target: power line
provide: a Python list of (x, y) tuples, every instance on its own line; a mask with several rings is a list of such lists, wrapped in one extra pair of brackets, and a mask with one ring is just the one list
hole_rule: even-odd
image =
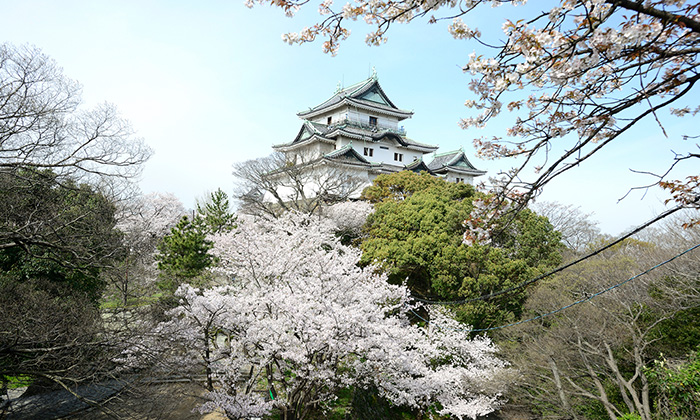
[(415, 301), (431, 305), (458, 305), (483, 300), (487, 300), (509, 293), (519, 290), (571, 267), (599, 254), (657, 222), (686, 207), (680, 204), (679, 206), (668, 210), (639, 226), (633, 230), (621, 236), (617, 239), (590, 253), (573, 261), (541, 275), (506, 289), (472, 298), (452, 301), (444, 301), (432, 300), (414, 297)]
[[(543, 314), (508, 324), (495, 327), (476, 329), (464, 329), (465, 332), (485, 332), (502, 329), (541, 319), (545, 317), (550, 316), (563, 311), (577, 305), (591, 300), (603, 294), (613, 290), (658, 268), (700, 247), (699, 243), (674, 256), (658, 264), (621, 282), (611, 286), (605, 289), (569, 304), (559, 308)], [(431, 322), (416, 313), (415, 311), (411, 310), (416, 317), (427, 323)]]

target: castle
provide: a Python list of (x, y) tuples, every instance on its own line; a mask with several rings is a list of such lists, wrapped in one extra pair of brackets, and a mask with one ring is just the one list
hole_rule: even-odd
[[(474, 167), (469, 161), (463, 150), (440, 154), (436, 154), (437, 146), (421, 143), (409, 138), (401, 122), (412, 117), (413, 112), (398, 108), (389, 98), (380, 85), (376, 73), (368, 79), (348, 87), (339, 87), (330, 98), (318, 105), (296, 114), (303, 120), (302, 127), (291, 142), (272, 146), (274, 150), (283, 154), (287, 165), (317, 174), (318, 179), (325, 178), (321, 175), (333, 171), (336, 179), (339, 173), (360, 181), (348, 197), (354, 198), (379, 175), (407, 170), (418, 172), (424, 171), (443, 178), (447, 181), (473, 184), (473, 179), (487, 173)], [(307, 188), (308, 194), (313, 195), (313, 181)]]

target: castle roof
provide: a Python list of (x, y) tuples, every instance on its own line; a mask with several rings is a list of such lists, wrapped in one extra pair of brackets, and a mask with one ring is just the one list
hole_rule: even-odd
[(412, 162), (406, 165), (405, 166), (405, 170), (413, 171), (414, 172), (419, 173), (424, 171), (427, 172), (432, 175), (434, 174), (425, 163), (422, 159), (417, 159)]
[(341, 163), (352, 164), (356, 164), (371, 165), (371, 163), (362, 156), (353, 148), (351, 144), (345, 146), (332, 152), (328, 153), (323, 156), (326, 159), (332, 160)]
[(438, 149), (438, 146), (430, 145), (423, 143), (418, 142), (407, 137), (399, 135), (390, 131), (383, 131), (372, 136), (373, 141), (379, 141), (386, 138), (391, 139), (395, 141), (402, 146), (410, 148), (428, 149), (425, 151), (434, 151)]
[(345, 88), (340, 88), (329, 99), (314, 107), (310, 107), (308, 110), (297, 113), (300, 118), (307, 119), (332, 111), (343, 106), (348, 106), (386, 115), (397, 117), (399, 121), (411, 117), (414, 112), (400, 109), (390, 100), (381, 87), (376, 76), (373, 76), (368, 79)]
[(427, 165), (430, 170), (436, 173), (441, 174), (450, 171), (462, 173), (477, 176), (485, 174), (486, 171), (479, 170), (470, 163), (463, 150), (459, 150), (436, 155), (431, 162)]
[(390, 131), (381, 129), (375, 130), (371, 130), (355, 123), (350, 121), (343, 122), (338, 124), (327, 125), (313, 122), (306, 120), (303, 124), (296, 137), (291, 142), (275, 145), (272, 147), (279, 151), (288, 151), (315, 141), (320, 141), (328, 143), (335, 143), (335, 139), (340, 136), (356, 140), (368, 142), (379, 142), (385, 139), (390, 140), (407, 149), (416, 150), (423, 152), (431, 152), (437, 150), (437, 146), (421, 143)]

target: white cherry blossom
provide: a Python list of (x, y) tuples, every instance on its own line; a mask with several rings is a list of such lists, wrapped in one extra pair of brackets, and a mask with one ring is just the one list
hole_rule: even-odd
[(239, 218), (238, 228), (231, 233), (214, 237), (214, 250), (221, 262), (220, 270), (232, 281), (230, 285), (202, 291), (186, 286), (177, 291), (183, 304), (171, 313), (173, 319), (159, 326), (162, 331), (178, 331), (177, 338), (189, 351), (180, 353), (182, 358), (191, 357), (191, 363), (205, 364), (215, 382), (201, 410), (221, 409), (233, 418), (261, 416), (276, 408), (289, 418), (300, 418), (315, 406), (334, 400), (334, 393), (342, 388), (374, 386), (381, 395), (393, 403), (422, 411), (435, 407), (441, 414), (464, 418), (475, 418), (493, 411), (500, 405), (498, 376), (506, 365), (495, 356), (496, 349), (487, 338), (470, 339), (464, 328), (443, 312), (433, 312), (429, 328), (411, 325), (407, 314), (414, 309), (407, 288), (388, 284), (384, 275), (377, 273), (374, 267), (358, 268), (360, 251), (341, 244), (334, 235), (334, 223), (327, 219), (290, 213), (277, 220)]

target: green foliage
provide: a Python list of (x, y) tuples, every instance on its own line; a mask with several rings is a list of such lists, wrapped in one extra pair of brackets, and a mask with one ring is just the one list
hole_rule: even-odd
[(24, 387), (29, 386), (32, 382), (32, 378), (27, 375), (20, 375), (16, 376), (8, 376), (4, 379), (7, 381), (7, 389), (15, 389)]
[(700, 351), (696, 351), (689, 361), (677, 367), (670, 367), (667, 360), (656, 361), (653, 368), (649, 369), (646, 373), (656, 394), (655, 409), (662, 418), (689, 419), (700, 419)]
[(182, 281), (196, 278), (202, 274), (206, 268), (211, 266), (213, 257), (208, 252), (214, 244), (206, 238), (207, 234), (199, 223), (190, 221), (188, 217), (184, 216), (175, 227), (171, 228), (171, 233), (164, 238), (158, 246), (159, 253), (156, 257), (161, 275), (158, 285), (163, 291), (174, 292)]
[(101, 270), (119, 260), (125, 254), (121, 242), (121, 233), (115, 229), (115, 208), (108, 198), (86, 184), (77, 184), (70, 180), (58, 180), (55, 174), (49, 172), (22, 171), (18, 173), (0, 172), (0, 206), (4, 209), (0, 217), (0, 237), (5, 244), (0, 250), (0, 283), (42, 280), (41, 285), (61, 284), (62, 293), (77, 293), (88, 296), (92, 302), (96, 304), (105, 285), (100, 276)]
[[(374, 180), (373, 185), (366, 188), (362, 194), (362, 199), (367, 200), (374, 204), (387, 201), (400, 201), (416, 193), (437, 188), (449, 194), (451, 199), (458, 199), (474, 196), (474, 188), (470, 185), (460, 183), (450, 184), (439, 178), (422, 173), (420, 175), (410, 171), (401, 171), (401, 172), (388, 175), (380, 175)], [(444, 184), (448, 184), (447, 188)]]
[(161, 290), (172, 293), (184, 281), (192, 283), (202, 282), (206, 269), (213, 266), (215, 258), (207, 252), (212, 248), (213, 243), (207, 239), (207, 235), (228, 232), (234, 229), (236, 218), (229, 208), (229, 201), (227, 195), (219, 189), (208, 197), (210, 198), (204, 204), (198, 203), (197, 211), (192, 220), (185, 215), (175, 227), (171, 228), (171, 233), (163, 238), (157, 247), (158, 251), (156, 258), (158, 262), (158, 268), (161, 272), (157, 285)]
[(213, 234), (229, 232), (235, 229), (236, 216), (231, 212), (229, 200), (227, 194), (218, 188), (215, 192), (211, 193), (208, 199), (203, 203), (197, 203), (197, 215), (195, 218), (196, 221), (202, 224), (202, 230), (209, 234)]
[[(397, 284), (405, 282), (417, 296), (449, 300), (468, 298), (499, 291), (518, 284), (559, 263), (560, 238), (546, 219), (525, 209), (507, 229), (493, 241), (495, 246), (466, 246), (461, 242), (465, 228), (463, 224), (472, 211), (472, 200), (482, 196), (469, 185), (450, 183), (428, 175), (404, 171), (396, 174), (381, 175), (363, 193), (363, 197), (375, 203), (375, 211), (367, 220), (367, 236), (360, 245), (363, 251), (361, 264), (376, 263), (387, 271), (390, 282)], [(464, 305), (457, 309), (459, 319), (480, 328), (516, 319), (520, 314), (525, 296), (522, 292), (487, 301), (481, 301)]]
[(700, 346), (700, 306), (683, 310), (679, 312), (672, 318), (662, 321), (654, 330), (654, 337), (657, 341), (655, 347), (660, 352), (672, 357), (681, 357), (691, 352)]

